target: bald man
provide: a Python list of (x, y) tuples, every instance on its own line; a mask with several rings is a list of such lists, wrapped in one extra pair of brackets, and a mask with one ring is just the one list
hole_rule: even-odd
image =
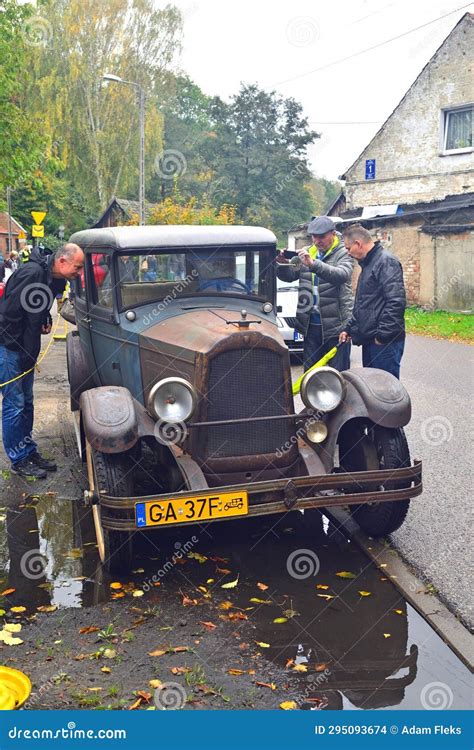
[[(3, 296), (0, 300), (0, 390), (3, 396), (2, 411), (2, 437), (5, 450), (11, 462), (13, 472), (27, 479), (47, 477), (47, 471), (56, 471), (56, 465), (41, 455), (32, 437), (33, 421), (33, 392), (34, 368), (41, 346), (41, 335), (50, 333), (52, 320), (49, 312), (56, 295), (64, 289), (66, 281), (74, 279), (82, 270), (84, 263), (84, 253), (78, 245), (67, 243), (53, 255), (46, 255), (37, 250), (32, 251), (29, 262), (24, 264), (8, 279)], [(11, 382), (18, 374), (23, 376)]]

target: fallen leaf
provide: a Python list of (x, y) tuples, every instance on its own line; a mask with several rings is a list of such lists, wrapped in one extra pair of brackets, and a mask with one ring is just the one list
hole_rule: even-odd
[(99, 631), (99, 627), (95, 626), (88, 626), (80, 629), (79, 632), (81, 634), (87, 634)]
[(340, 571), (342, 572), (337, 572), (335, 575), (341, 578), (346, 579), (355, 579), (356, 577), (357, 576), (353, 573), (346, 571)]
[(256, 642), (257, 645), (262, 648), (270, 648), (270, 644), (263, 642)]
[(144, 568), (138, 568), (134, 570), (132, 570), (133, 575), (134, 574), (136, 574), (145, 573)]
[(297, 703), (294, 701), (284, 701), (278, 706), (283, 710), (294, 710), (298, 708)]
[(254, 603), (265, 604), (272, 604), (272, 601), (270, 600), (264, 600), (254, 597), (252, 597), (249, 601)]
[(120, 592), (115, 592), (111, 594), (111, 600), (115, 600), (126, 597), (125, 596), (125, 594), (126, 593), (118, 591)]
[(215, 582), (215, 579), (214, 578), (210, 578), (206, 580), (207, 585), (208, 584), (211, 584)]
[(133, 591), (132, 596), (136, 598), (141, 597), (144, 595), (144, 591), (142, 590), (138, 590), (138, 589)]
[(214, 630), (217, 626), (213, 623), (209, 621), (200, 621), (200, 625), (201, 624), (208, 630)]
[(222, 574), (223, 575), (227, 575), (231, 573), (231, 572), (229, 569), (216, 567), (216, 573)]
[(221, 585), (221, 588), (226, 589), (231, 589), (236, 587), (238, 583), (239, 579), (239, 574), (235, 580)]
[(6, 589), (0, 593), (0, 596), (5, 596), (10, 594), (16, 591), (16, 589), (14, 588), (9, 588), (7, 589)]
[(78, 559), (83, 557), (83, 550), (80, 548), (75, 548), (73, 549), (72, 549), (67, 553), (66, 558), (73, 559)]
[(361, 597), (366, 597), (371, 595), (371, 592), (365, 591), (358, 591)]
[(326, 600), (327, 601), (332, 600), (330, 599), (336, 598), (332, 595), (324, 594), (317, 594), (317, 596)]
[(249, 618), (248, 617), (245, 613), (241, 612), (230, 612), (226, 615), (219, 615), (220, 619), (233, 621), (234, 620), (246, 620)]
[(98, 692), (102, 690), (102, 687), (88, 687), (87, 690), (91, 692)]
[(152, 694), (147, 691), (139, 690), (141, 691), (137, 691), (137, 695), (142, 698), (145, 702), (149, 703), (151, 699), (152, 695)]
[(37, 611), (42, 612), (48, 613), (56, 611), (58, 609), (58, 605), (43, 605), (37, 607)]
[(114, 649), (107, 648), (103, 650), (103, 655), (105, 658), (112, 659), (116, 657), (117, 653)]
[(269, 588), (268, 585), (266, 585), (262, 583), (258, 582), (257, 585), (258, 588), (263, 591), (267, 590)]
[(21, 639), (13, 636), (12, 633), (6, 630), (2, 630), (0, 633), (0, 641), (7, 645), (20, 645), (24, 641)]
[(403, 615), (404, 613), (403, 611), (399, 609), (395, 609), (394, 612), (400, 615)]
[(151, 652), (148, 652), (148, 655), (155, 657), (156, 656), (161, 656), (167, 653), (167, 650), (159, 649), (157, 649)]
[(380, 564), (379, 567), (382, 568), (386, 568), (387, 566), (387, 564), (383, 563), (385, 564)]
[(109, 667), (103, 666), (100, 671), (107, 674), (111, 673), (111, 669)]
[(171, 667), (170, 670), (173, 675), (185, 674), (190, 672), (192, 671), (192, 667)]
[(26, 611), (26, 607), (22, 606), (17, 606), (10, 608), (10, 612), (17, 613), (21, 613)]
[(118, 582), (111, 582), (110, 584), (110, 588), (114, 590), (118, 590), (122, 588), (122, 583)]
[(232, 669), (228, 669), (228, 674), (233, 675), (241, 675), (246, 673), (246, 670), (237, 669), (231, 668)]
[(286, 663), (285, 666), (285, 668), (289, 668), (288, 667), (293, 665), (294, 664), (294, 660), (293, 658), (289, 658)]
[(142, 702), (142, 698), (140, 696), (129, 708), (128, 710), (134, 710), (138, 709)]
[(187, 557), (191, 559), (196, 559), (198, 562), (202, 563), (206, 562), (208, 558), (207, 557), (196, 552), (188, 552)]
[(224, 558), (217, 556), (213, 556), (209, 558), (216, 563), (228, 563), (229, 561), (229, 559), (228, 558)]
[(5, 632), (6, 631), (11, 633), (20, 632), (23, 626), (19, 623), (6, 623), (3, 628)]
[(2, 616), (6, 614), (6, 611), (4, 609), (0, 609), (0, 616)]
[(233, 606), (232, 602), (228, 601), (224, 601), (219, 604), (219, 608), (225, 610), (227, 610), (233, 607)]
[(329, 588), (329, 586), (327, 585), (317, 584), (316, 587), (317, 589), (322, 590), (328, 590)]
[(276, 690), (277, 688), (276, 684), (274, 683), (268, 683), (257, 681), (254, 683), (258, 686), (266, 687), (271, 689), (272, 690)]
[(309, 671), (307, 665), (301, 664), (295, 664), (292, 669), (292, 671), (301, 672), (301, 673)]
[(288, 618), (284, 617), (278, 617), (273, 620), (273, 623), (277, 624), (281, 624), (287, 622), (288, 620)]
[(182, 646), (178, 647), (173, 647), (171, 650), (175, 653), (180, 653), (189, 651), (189, 648), (186, 646)]
[(386, 639), (392, 636), (391, 635), (390, 633), (389, 633), (384, 633), (383, 635), (385, 639), (386, 637)]
[(380, 577), (379, 581), (380, 580), (381, 581), (385, 581), (389, 580), (385, 577)]
[(208, 592), (208, 591), (205, 586), (201, 585), (197, 587), (202, 593), (207, 594)]
[(327, 664), (325, 663), (318, 663), (320, 664), (316, 664), (314, 668), (316, 672), (320, 672), (324, 671), (327, 667)]
[(149, 681), (149, 686), (154, 689), (157, 689), (162, 687), (163, 685), (162, 681), (161, 681), (158, 679), (153, 679)]

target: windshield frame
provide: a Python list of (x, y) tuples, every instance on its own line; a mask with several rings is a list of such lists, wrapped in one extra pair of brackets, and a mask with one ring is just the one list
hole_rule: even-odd
[[(265, 243), (256, 245), (234, 244), (217, 246), (213, 245), (148, 248), (124, 248), (113, 252), (112, 268), (118, 308), (119, 312), (141, 307), (151, 304), (159, 304), (169, 297), (169, 293), (163, 297), (142, 301), (132, 304), (124, 305), (122, 293), (122, 285), (118, 270), (119, 258), (124, 256), (133, 257), (137, 256), (141, 257), (153, 255), (180, 255), (189, 253), (198, 254), (211, 251), (218, 252), (227, 249), (237, 252), (256, 253), (268, 253), (268, 258), (265, 273), (268, 289), (268, 293), (260, 295), (231, 292), (220, 292), (216, 290), (194, 292), (183, 290), (172, 299), (178, 302), (185, 299), (192, 299), (215, 298), (233, 300), (244, 300), (256, 302), (270, 302), (275, 306), (276, 294), (276, 276), (274, 262), (276, 255), (276, 249), (274, 245)], [(179, 286), (186, 279), (175, 279), (175, 286)]]

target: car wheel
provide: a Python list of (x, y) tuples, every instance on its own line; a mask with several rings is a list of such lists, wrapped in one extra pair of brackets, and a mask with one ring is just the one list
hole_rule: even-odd
[[(112, 454), (106, 454), (91, 450), (88, 444), (87, 449), (87, 458), (90, 490), (100, 489), (106, 494), (118, 497), (129, 497), (132, 493), (132, 480), (131, 465), (127, 456)], [(129, 572), (133, 559), (133, 553), (132, 532), (111, 530), (104, 528), (102, 524), (100, 503), (96, 503), (92, 508), (99, 554), (101, 561), (108, 572), (113, 573), (122, 573)]]
[[(352, 472), (407, 467), (411, 465), (410, 456), (408, 446), (403, 428), (386, 428), (374, 425), (366, 430), (353, 431), (345, 435), (340, 444), (340, 460), (341, 466), (345, 471)], [(402, 525), (408, 512), (410, 500), (401, 500), (350, 506), (351, 513), (363, 531), (372, 536), (379, 537), (394, 532)], [(409, 482), (389, 482), (384, 485), (384, 489), (396, 489), (409, 486)]]

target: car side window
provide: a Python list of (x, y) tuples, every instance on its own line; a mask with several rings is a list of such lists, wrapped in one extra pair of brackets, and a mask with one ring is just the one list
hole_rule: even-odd
[(104, 253), (94, 253), (91, 255), (92, 281), (94, 292), (94, 301), (101, 306), (111, 309), (113, 306), (113, 287), (111, 271), (111, 256)]

